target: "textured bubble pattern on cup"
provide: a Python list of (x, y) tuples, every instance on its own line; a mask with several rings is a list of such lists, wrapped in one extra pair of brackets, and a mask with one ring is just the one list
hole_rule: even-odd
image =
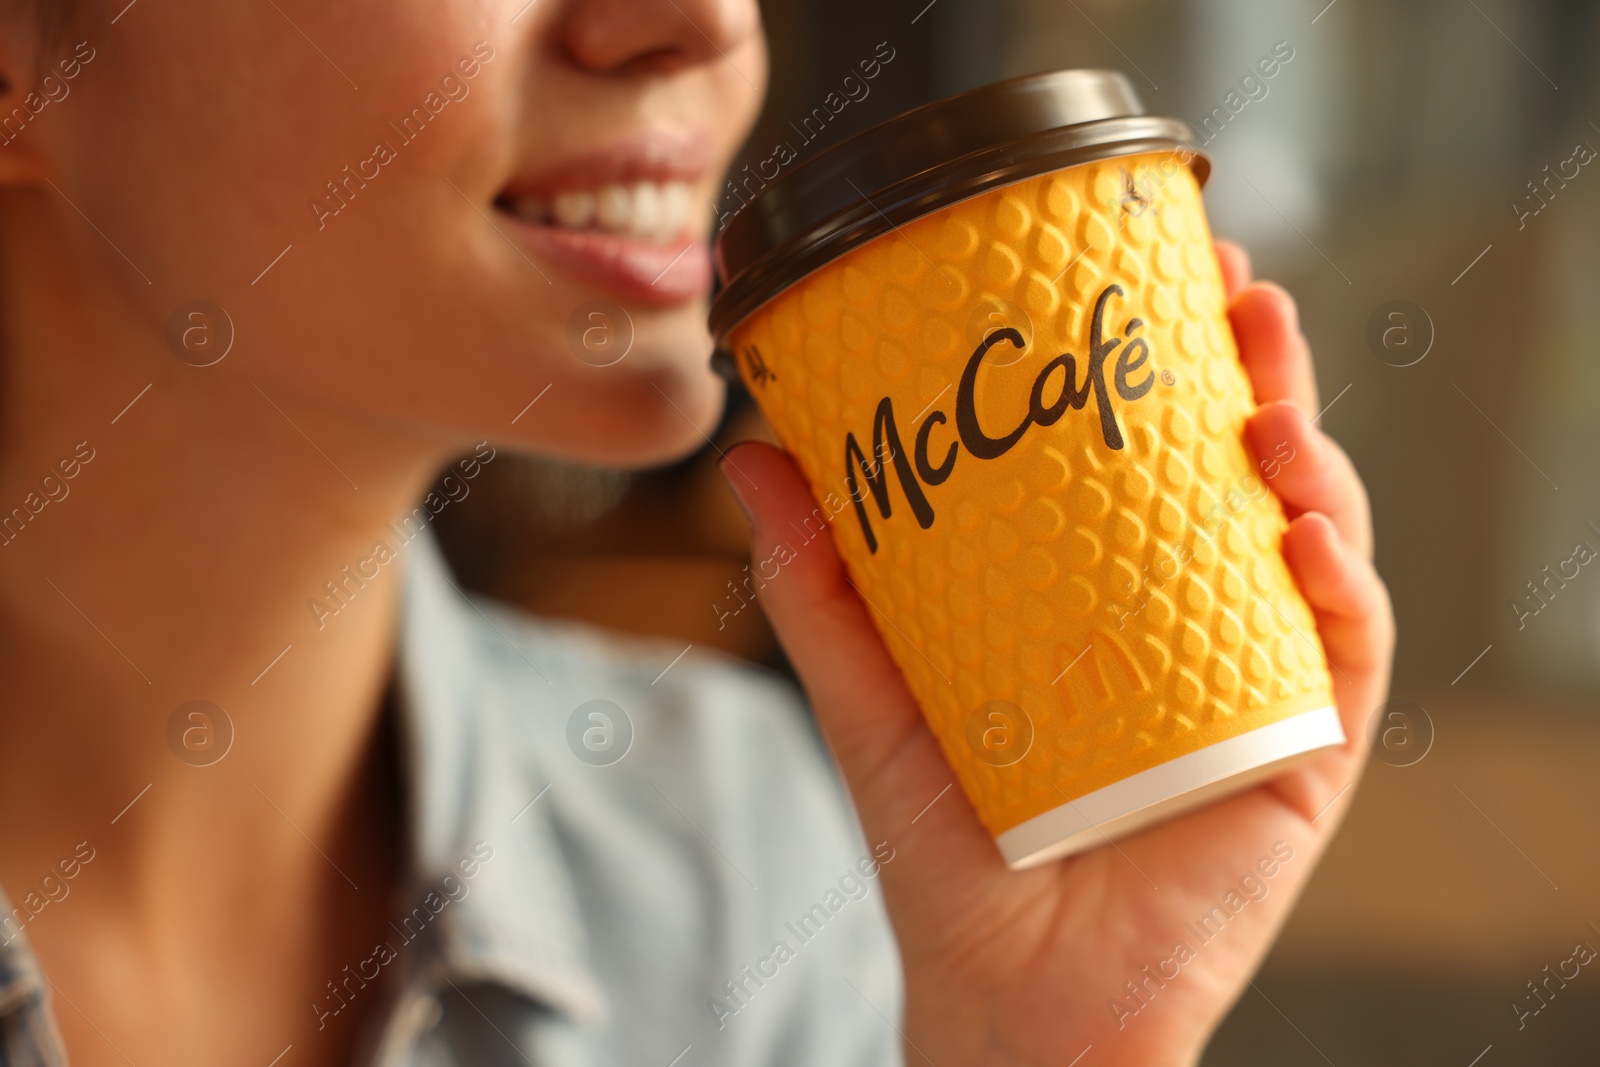
[[(832, 534), (893, 655), (985, 824), (993, 834), (1155, 765), (1334, 701), (1314, 621), (1280, 555), (1283, 513), (1241, 437), (1254, 400), (1227, 323), (1221, 277), (1194, 177), (1167, 152), (1154, 152), (1084, 164), (995, 189), (909, 223), (842, 256), (765, 304), (729, 337), (742, 377), (821, 502), (834, 501)], [(1084, 386), (1097, 317), (1106, 341), (1117, 339), (1102, 374), (1121, 447), (1111, 447), (1097, 397), (1031, 424), (1006, 447), (980, 458), (960, 433), (959, 398), (966, 393), (982, 433), (997, 440), (1053, 403), (1065, 385), (1060, 366), (1040, 385), (1041, 371), (1059, 355), (1073, 354), (1073, 387)], [(1010, 708), (1031, 734), (1026, 750), (1011, 763), (998, 760), (987, 713), (974, 720), (974, 709)], [(994, 342), (971, 381), (962, 383), (980, 342)], [(877, 470), (891, 513), (884, 517), (870, 476)], [(868, 467), (846, 459), (850, 435)], [(1014, 334), (1004, 334), (1010, 308), (1019, 312)], [(850, 469), (865, 520), (851, 499)], [(907, 487), (924, 499), (920, 515)]]

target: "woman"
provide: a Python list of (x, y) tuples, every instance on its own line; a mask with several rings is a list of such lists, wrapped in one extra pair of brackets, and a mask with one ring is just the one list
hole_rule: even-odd
[[(1351, 744), (1270, 784), (1096, 852), (1010, 875), (960, 795), (825, 538), (762, 592), (854, 802), (858, 830), (788, 687), (732, 661), (529, 619), (458, 593), (426, 528), (500, 448), (615, 466), (646, 466), (688, 453), (716, 421), (723, 391), (706, 366), (707, 204), (758, 107), (765, 55), (754, 0), (353, 0), (349, 3), (41, 0), (11, 5), (0, 30), (0, 286), (4, 331), (0, 458), (0, 665), (8, 690), (0, 759), (0, 881), (9, 896), (0, 957), (0, 1024), (6, 1064), (367, 1063), (881, 1063), (1191, 1064), (1261, 957), (1348, 801), (1393, 644), (1386, 597), (1371, 567), (1365, 496), (1347, 460), (1309, 421), (1317, 406), (1308, 353), (1287, 295), (1251, 281), (1243, 253), (1220, 247), (1235, 329), (1260, 402), (1249, 437), (1263, 453), (1285, 440), (1302, 456), (1271, 482), (1293, 519), (1283, 549), (1317, 614)], [(747, 443), (730, 456), (749, 481), (754, 553), (809, 502), (795, 468), (772, 447)], [(1160, 986), (1147, 979), (1183, 923), (1220, 899), (1271, 854), (1272, 889)], [(574, 311), (597, 299), (627, 305), (635, 338), (625, 360), (597, 367), (567, 343)], [(448, 462), (445, 490), (417, 501)]]

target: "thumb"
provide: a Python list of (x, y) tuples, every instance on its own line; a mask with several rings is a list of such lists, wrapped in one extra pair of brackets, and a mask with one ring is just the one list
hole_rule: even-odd
[(930, 826), (948, 846), (978, 847), (992, 862), (996, 857), (989, 838), (959, 790), (943, 796), (955, 779), (873, 622), (876, 609), (864, 600), (836, 552), (828, 526), (829, 512), (816, 503), (791, 456), (765, 443), (748, 442), (731, 449), (720, 466), (752, 523), (751, 566), (767, 616), (798, 674), (852, 794), (870, 840), (898, 838), (915, 820)]

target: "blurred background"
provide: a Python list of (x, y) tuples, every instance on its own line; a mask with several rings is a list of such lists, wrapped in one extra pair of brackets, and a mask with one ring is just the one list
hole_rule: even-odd
[[(1206, 1065), (1592, 1064), (1600, 1060), (1600, 968), (1542, 985), (1581, 941), (1600, 950), (1600, 822), (1600, 567), (1583, 564), (1600, 550), (1600, 164), (1600, 4), (1583, 0), (781, 0), (767, 0), (773, 72), (768, 108), (741, 164), (758, 160), (883, 42), (894, 52), (865, 99), (848, 105), (807, 153), (912, 106), (1001, 77), (1079, 65), (1127, 72), (1152, 112), (1183, 118), (1204, 134), (1215, 169), (1205, 194), (1214, 230), (1248, 245), (1259, 275), (1279, 280), (1297, 296), (1317, 357), (1325, 427), (1351, 454), (1374, 498), (1379, 566), (1393, 593), (1402, 636), (1384, 742), (1342, 832), (1273, 955), (1216, 1039)], [(626, 631), (672, 635), (784, 669), (760, 614), (744, 610), (719, 629), (715, 608), (742, 574), (745, 528), (707, 450), (671, 468), (632, 475), (507, 460), (487, 469), (475, 504), (442, 514), (440, 533), (465, 583), (548, 615), (578, 617)], [(765, 433), (746, 396), (734, 395), (716, 445)], [(1271, 80), (1240, 81), (1275, 50), (1283, 66)]]

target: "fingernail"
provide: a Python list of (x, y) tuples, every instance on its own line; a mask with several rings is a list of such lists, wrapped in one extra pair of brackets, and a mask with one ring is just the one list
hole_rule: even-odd
[(734, 466), (731, 455), (724, 455), (717, 465), (728, 485), (731, 493), (753, 531), (756, 527), (756, 520), (746, 494), (751, 487), (746, 476)]
[(1289, 323), (1296, 331), (1300, 331), (1300, 317), (1298, 305), (1293, 296), (1289, 291), (1280, 285), (1273, 284), (1277, 291), (1285, 308)]

